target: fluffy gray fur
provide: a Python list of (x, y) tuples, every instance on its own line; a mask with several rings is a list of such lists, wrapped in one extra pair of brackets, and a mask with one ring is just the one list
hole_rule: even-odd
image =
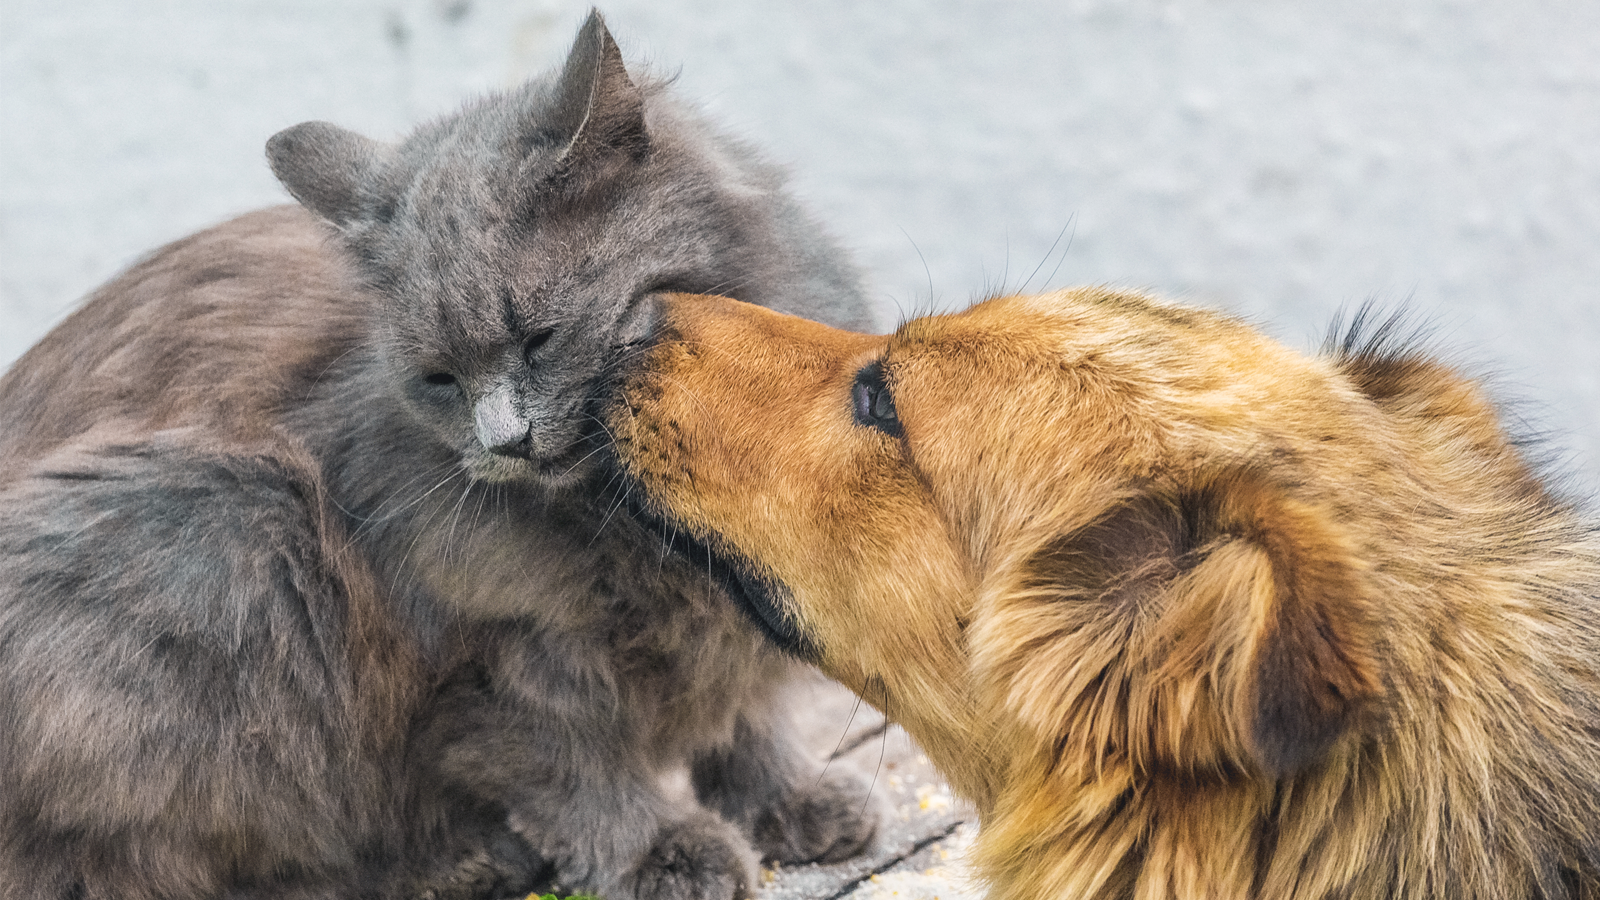
[[(604, 441), (589, 408), (649, 329), (653, 293), (711, 291), (851, 325), (869, 318), (852, 271), (751, 150), (716, 133), (657, 84), (632, 80), (598, 14), (592, 14), (562, 71), (475, 103), (391, 146), (319, 122), (293, 127), (269, 142), (270, 164), (303, 206), (256, 212), (166, 247), (99, 291), (0, 380), (0, 895), (8, 898), (477, 897), (526, 891), (550, 881), (614, 899), (744, 897), (758, 856), (785, 862), (838, 859), (864, 848), (876, 825), (859, 778), (818, 768), (790, 736), (780, 696), (796, 664), (771, 649), (694, 566), (661, 555), (659, 541), (618, 515), (589, 458)], [(675, 770), (691, 772), (692, 797), (663, 787)]]

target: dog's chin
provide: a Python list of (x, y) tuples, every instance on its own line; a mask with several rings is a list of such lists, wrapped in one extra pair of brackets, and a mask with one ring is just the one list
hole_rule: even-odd
[(815, 661), (818, 655), (816, 645), (787, 611), (789, 592), (785, 586), (757, 574), (749, 561), (737, 554), (721, 549), (714, 543), (696, 538), (686, 529), (633, 500), (641, 492), (635, 485), (626, 504), (632, 518), (659, 537), (668, 552), (684, 561), (693, 569), (707, 574), (759, 630), (780, 649), (807, 661)]

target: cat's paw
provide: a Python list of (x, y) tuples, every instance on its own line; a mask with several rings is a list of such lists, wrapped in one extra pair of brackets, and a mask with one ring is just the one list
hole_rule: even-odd
[(712, 814), (706, 813), (684, 821), (664, 826), (639, 864), (628, 876), (625, 887), (632, 900), (743, 900), (751, 894), (755, 869), (755, 859), (744, 839), (732, 825)]
[(460, 843), (444, 851), (403, 893), (415, 900), (490, 900), (494, 898), (526, 895), (546, 885), (554, 874), (554, 867), (533, 852), (527, 843), (502, 822), (496, 827), (463, 827), (455, 836)]
[(816, 781), (797, 785), (779, 801), (758, 814), (752, 825), (752, 840), (764, 860), (781, 863), (834, 862), (855, 856), (866, 850), (876, 835), (882, 815), (881, 804), (869, 795), (869, 787), (854, 775), (849, 773), (827, 773)]

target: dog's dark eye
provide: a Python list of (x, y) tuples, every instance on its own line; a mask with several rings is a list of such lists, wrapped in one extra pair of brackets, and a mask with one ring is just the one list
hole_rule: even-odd
[(880, 362), (873, 362), (859, 371), (852, 387), (852, 400), (854, 416), (857, 423), (877, 429), (894, 437), (901, 437), (903, 433), (891, 393), (885, 381), (884, 371)]
[(446, 372), (439, 372), (426, 375), (423, 380), (428, 384), (436, 386), (452, 386), (457, 383), (457, 379), (453, 374)]

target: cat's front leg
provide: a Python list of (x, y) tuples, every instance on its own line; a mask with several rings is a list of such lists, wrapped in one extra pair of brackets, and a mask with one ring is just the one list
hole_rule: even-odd
[(424, 786), (412, 808), (418, 830), (416, 848), (405, 865), (385, 874), (391, 886), (384, 895), (407, 900), (479, 900), (547, 893), (555, 874), (549, 862), (538, 857), (508, 822), (504, 807), (481, 800), (436, 779)]
[(756, 856), (736, 828), (715, 814), (702, 809), (692, 809), (686, 817), (674, 820), (658, 820), (654, 835), (646, 851), (633, 866), (614, 877), (596, 880), (599, 895), (606, 898), (641, 900), (678, 900), (682, 898), (713, 900), (745, 900), (753, 891)]
[(869, 787), (848, 763), (838, 762), (822, 767), (801, 744), (786, 718), (770, 708), (750, 708), (739, 716), (731, 743), (707, 751), (693, 761), (690, 777), (699, 800), (742, 828), (766, 861), (782, 863), (835, 862), (860, 854), (868, 848), (876, 835), (882, 812)]
[(551, 862), (562, 890), (600, 895), (608, 900), (741, 900), (751, 894), (757, 860), (747, 838), (733, 824), (689, 798), (674, 798), (664, 790), (652, 752), (633, 732), (627, 711), (619, 707), (608, 668), (576, 642), (562, 646), (559, 657), (540, 653), (547, 636), (523, 633), (518, 639), (481, 632), (480, 658), (499, 660), (483, 679), (461, 678), (441, 692), (421, 736), (438, 774), (449, 786), (498, 803), (507, 811), (506, 821), (539, 858)]
[(742, 900), (751, 894), (757, 857), (737, 827), (691, 801), (671, 799), (662, 792), (658, 779), (628, 759), (631, 754), (585, 754), (587, 758), (549, 756), (560, 749), (554, 744), (530, 741), (527, 746), (552, 765), (529, 771), (523, 785), (506, 787), (510, 799), (509, 825), (545, 857), (555, 860), (561, 886), (613, 900)]

